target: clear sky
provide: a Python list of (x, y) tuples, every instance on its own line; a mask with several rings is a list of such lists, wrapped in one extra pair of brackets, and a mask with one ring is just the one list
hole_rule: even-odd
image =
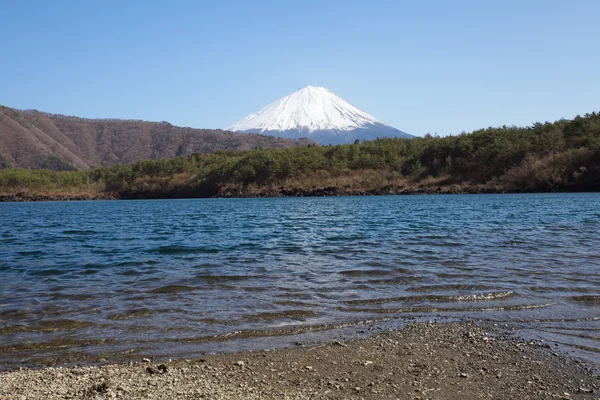
[(416, 136), (430, 132), (442, 135), (497, 125), (523, 125), (600, 110), (600, 0), (481, 0), (299, 1), (200, 1), (105, 0), (99, 1), (0, 0), (0, 105), (87, 117), (109, 117), (163, 121), (200, 128), (223, 128), (306, 85), (323, 86), (386, 123)]

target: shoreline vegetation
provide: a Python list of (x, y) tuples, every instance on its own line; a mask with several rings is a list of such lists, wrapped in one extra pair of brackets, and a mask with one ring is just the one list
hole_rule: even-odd
[(119, 199), (201, 198), (222, 197), (272, 197), (408, 194), (600, 191), (600, 114), (595, 112), (569, 120), (534, 124), (528, 127), (504, 126), (444, 137), (427, 135), (423, 138), (405, 139), (386, 138), (345, 145), (226, 151), (156, 160), (142, 160), (129, 164), (79, 171), (28, 170), (11, 168), (5, 156), (0, 168), (0, 201)]
[(208, 356), (191, 360), (165, 360), (144, 358), (127, 364), (102, 359), (99, 366), (51, 367), (0, 372), (0, 399), (90, 398), (99, 399), (117, 398), (138, 399), (347, 399), (498, 399), (596, 399), (600, 385), (600, 377), (593, 367), (554, 353), (552, 347), (543, 342), (518, 339), (493, 327), (484, 329), (471, 323), (411, 323), (403, 329), (382, 332), (363, 338), (283, 349)]

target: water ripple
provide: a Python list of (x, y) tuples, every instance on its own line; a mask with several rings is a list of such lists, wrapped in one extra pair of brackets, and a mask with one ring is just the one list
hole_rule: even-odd
[(235, 338), (315, 332), (350, 326), (356, 321), (432, 316), (453, 318), (465, 316), (515, 325), (534, 336), (561, 343), (594, 361), (600, 363), (600, 194), (546, 194), (536, 195), (338, 197), (332, 198), (64, 202), (0, 204), (0, 349), (17, 361), (39, 353), (58, 355), (66, 348), (102, 353), (111, 350), (144, 349), (160, 352), (168, 338), (170, 351), (189, 342), (210, 350), (210, 344)]

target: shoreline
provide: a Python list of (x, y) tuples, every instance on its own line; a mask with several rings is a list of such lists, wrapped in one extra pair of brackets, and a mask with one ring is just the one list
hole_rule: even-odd
[(340, 399), (344, 398), (369, 399), (521, 399), (597, 399), (600, 380), (596, 366), (587, 366), (579, 361), (554, 353), (546, 343), (509, 336), (490, 326), (482, 328), (470, 322), (419, 322), (400, 329), (381, 332), (365, 338), (329, 342), (315, 346), (211, 355), (196, 359), (175, 361), (143, 359), (136, 362), (78, 367), (46, 367), (39, 369), (21, 369), (0, 373), (0, 399), (87, 398), (219, 399)]
[(14, 194), (0, 194), (0, 202), (35, 202), (58, 201), (83, 201), (106, 200), (154, 200), (232, 198), (284, 198), (307, 197), (331, 197), (354, 196), (400, 196), (423, 195), (462, 195), (485, 194), (533, 194), (556, 193), (600, 193), (600, 191), (588, 190), (577, 190), (577, 188), (565, 188), (556, 191), (546, 190), (509, 190), (497, 188), (481, 187), (470, 187), (466, 188), (457, 186), (438, 186), (434, 187), (399, 188), (387, 187), (376, 189), (363, 190), (332, 187), (312, 188), (308, 189), (300, 188), (282, 188), (278, 190), (268, 190), (256, 192), (248, 192), (225, 190), (210, 196), (200, 196), (171, 194), (167, 196), (150, 194), (146, 196), (137, 194), (98, 193), (60, 194), (18, 192)]

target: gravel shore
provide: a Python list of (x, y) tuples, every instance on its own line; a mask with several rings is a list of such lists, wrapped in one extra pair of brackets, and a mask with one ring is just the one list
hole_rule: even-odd
[(0, 399), (243, 399), (548, 399), (600, 399), (600, 377), (590, 367), (553, 353), (545, 344), (500, 337), (469, 323), (417, 323), (400, 330), (382, 333), (365, 339), (328, 343), (321, 346), (210, 356), (201, 359), (172, 361), (143, 359), (136, 363), (65, 368), (24, 369), (0, 373)]

